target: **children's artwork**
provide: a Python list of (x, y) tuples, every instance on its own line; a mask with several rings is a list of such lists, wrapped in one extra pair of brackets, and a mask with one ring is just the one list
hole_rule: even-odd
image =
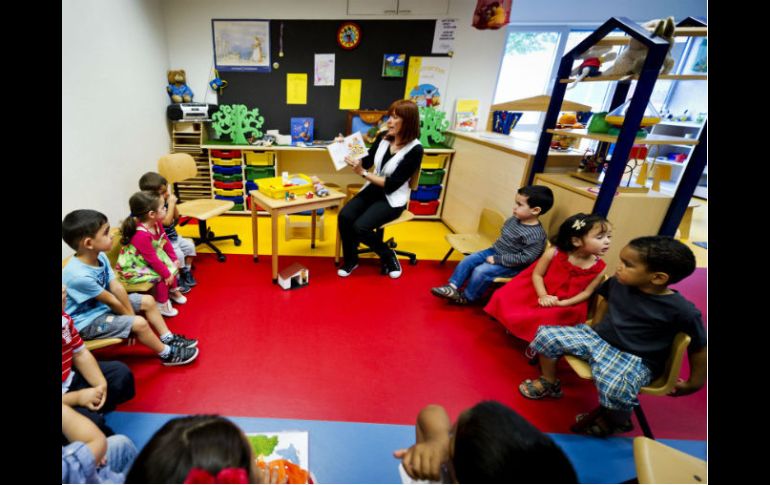
[(404, 75), (406, 54), (384, 54), (382, 74), (382, 77), (403, 77)]
[(309, 469), (309, 459), (308, 455), (309, 445), (309, 436), (307, 431), (283, 431), (277, 432), (245, 433), (254, 451), (256, 458), (268, 462), (273, 460), (282, 459), (289, 461), (305, 469)]
[(336, 142), (326, 146), (328, 150), (337, 171), (348, 166), (344, 159), (349, 156), (354, 159), (359, 159), (364, 157), (369, 153), (360, 132), (356, 132), (344, 138), (342, 142)]
[(212, 19), (212, 31), (214, 47), (214, 58), (215, 68), (220, 71), (235, 71), (270, 72), (270, 44), (269, 21), (263, 20), (226, 20)]
[(419, 107), (435, 107), (441, 105), (441, 98), (446, 91), (451, 57), (426, 57), (412, 56), (409, 61), (404, 98), (413, 100)]
[(472, 26), (478, 29), (497, 29), (509, 23), (512, 0), (478, 0), (474, 13)]
[(314, 86), (334, 86), (335, 82), (335, 54), (315, 54), (314, 82)]
[(314, 118), (300, 118), (292, 117), (290, 121), (290, 131), (292, 144), (295, 145), (299, 142), (309, 144), (313, 142)]

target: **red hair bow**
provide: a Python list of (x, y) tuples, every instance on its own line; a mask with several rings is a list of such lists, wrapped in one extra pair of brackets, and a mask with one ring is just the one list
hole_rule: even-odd
[(184, 484), (243, 484), (248, 483), (248, 475), (245, 469), (241, 468), (226, 468), (222, 469), (214, 476), (206, 470), (199, 468), (192, 468), (185, 479)]

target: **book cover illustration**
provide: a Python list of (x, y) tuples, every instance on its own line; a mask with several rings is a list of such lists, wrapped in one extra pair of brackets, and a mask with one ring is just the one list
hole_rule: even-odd
[(349, 156), (354, 159), (359, 159), (364, 157), (368, 154), (368, 150), (365, 145), (363, 138), (360, 132), (356, 132), (346, 137), (340, 142), (334, 142), (327, 146), (330, 155), (337, 171), (349, 165), (345, 161), (345, 157)]
[(397, 78), (404, 77), (406, 54), (384, 54), (382, 73), (382, 77), (395, 77)]
[(458, 131), (472, 132), (477, 130), (478, 117), (472, 112), (457, 112), (455, 116), (455, 124), (454, 129)]
[(309, 437), (307, 431), (284, 431), (278, 432), (245, 433), (254, 451), (255, 455), (259, 460), (260, 456), (265, 462), (281, 459), (289, 461), (307, 470), (309, 469), (309, 460), (308, 456), (309, 444)]
[(314, 122), (313, 118), (297, 118), (293, 117), (290, 121), (290, 132), (292, 144), (295, 145), (299, 142), (309, 144), (313, 142), (313, 134)]

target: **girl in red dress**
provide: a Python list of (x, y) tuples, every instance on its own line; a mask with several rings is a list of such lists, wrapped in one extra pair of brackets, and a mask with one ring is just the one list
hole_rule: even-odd
[(520, 273), (504, 286), (495, 292), (484, 310), (500, 322), (514, 335), (528, 342), (532, 341), (539, 325), (575, 325), (587, 321), (588, 299), (601, 282), (606, 264), (600, 258), (609, 248), (611, 237), (611, 226), (603, 216), (578, 213), (566, 219), (561, 225), (551, 247), (546, 250), (538, 261)]

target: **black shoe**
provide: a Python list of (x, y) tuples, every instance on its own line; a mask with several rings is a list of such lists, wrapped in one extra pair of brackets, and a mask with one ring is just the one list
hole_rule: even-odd
[(357, 262), (351, 264), (346, 262), (337, 272), (338, 276), (345, 277), (349, 276), (355, 269), (359, 266)]
[(167, 342), (163, 342), (171, 346), (175, 346), (188, 348), (192, 348), (197, 347), (198, 341), (194, 339), (190, 339), (181, 334), (173, 334), (171, 341)]
[(388, 250), (387, 254), (384, 255), (383, 260), (387, 273), (391, 278), (395, 279), (400, 277), (402, 273), (402, 269), (399, 261), (395, 252), (391, 250)]
[(178, 277), (177, 280), (178, 285), (177, 288), (182, 294), (186, 294), (190, 292), (191, 288), (187, 285), (186, 284), (182, 277)]
[(187, 364), (193, 361), (197, 358), (199, 351), (197, 348), (178, 347), (174, 345), (171, 345), (169, 354), (165, 357), (160, 357), (164, 366), (174, 366)]
[(185, 285), (191, 288), (192, 287), (198, 284), (197, 283), (197, 282), (194, 278), (190, 269), (184, 269), (182, 270), (181, 271), (181, 276)]

